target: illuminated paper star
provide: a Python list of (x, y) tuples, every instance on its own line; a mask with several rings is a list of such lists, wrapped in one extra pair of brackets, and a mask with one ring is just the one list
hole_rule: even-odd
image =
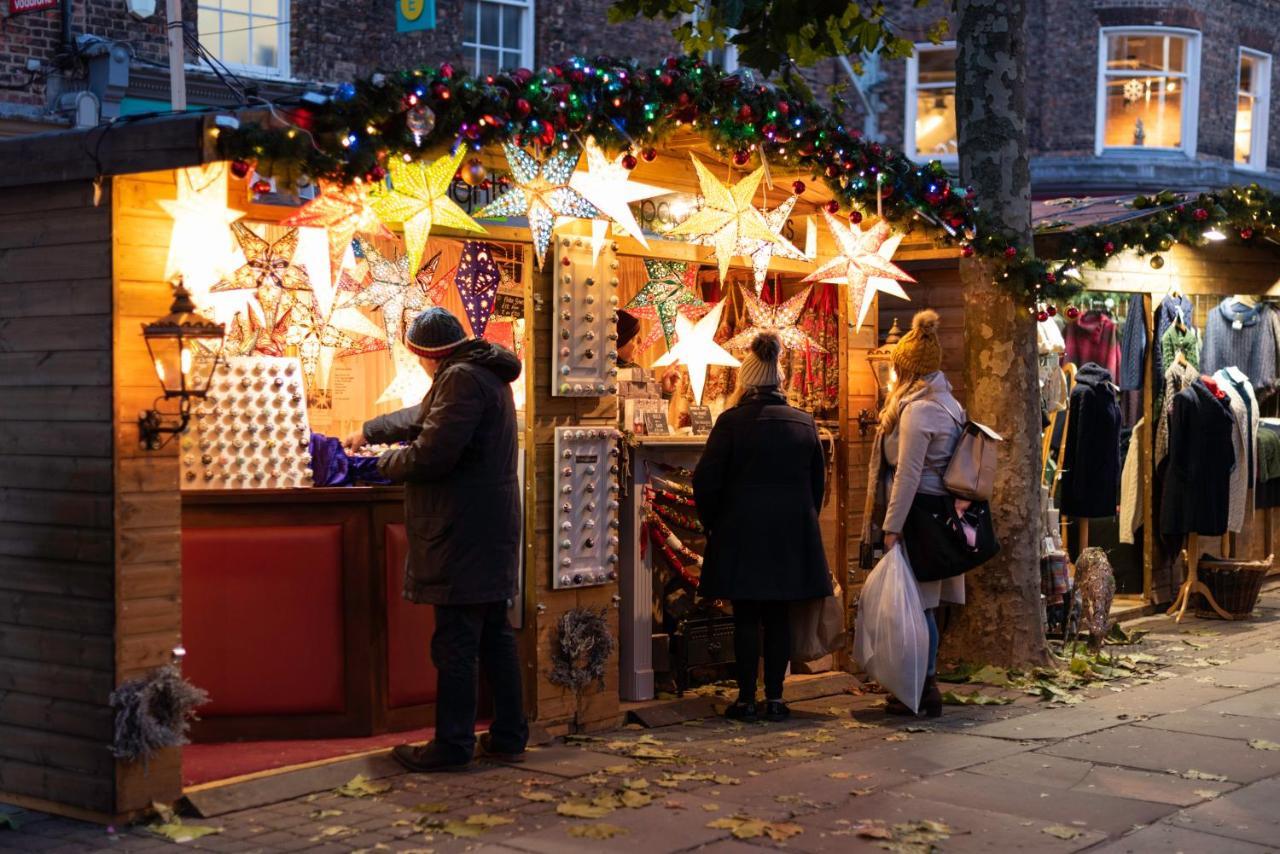
[(228, 208), (227, 168), (225, 162), (176, 170), (177, 197), (173, 200), (158, 200), (158, 205), (174, 220), (166, 259), (165, 280), (181, 275), (187, 288), (198, 302), (208, 293), (210, 288), (234, 270), (238, 262), (230, 232), (227, 227), (244, 216), (244, 212)]
[(504, 143), (504, 151), (512, 171), (514, 187), (476, 213), (477, 218), (513, 217), (522, 215), (527, 216), (535, 247), (535, 260), (539, 268), (543, 266), (557, 217), (591, 219), (601, 218), (601, 212), (576, 189), (570, 183), (581, 153), (575, 150), (559, 149), (546, 161), (539, 161), (520, 148), (510, 143)]
[(391, 349), (395, 370), (394, 378), (383, 391), (375, 403), (380, 404), (398, 401), (402, 407), (415, 406), (421, 402), (431, 387), (432, 381), (416, 356), (403, 345), (393, 341)]
[(755, 337), (761, 332), (770, 331), (777, 333), (784, 347), (789, 350), (803, 349), (821, 353), (826, 352), (797, 323), (807, 303), (812, 286), (779, 305), (766, 304), (761, 298), (743, 290), (743, 297), (751, 326), (725, 343), (724, 347), (729, 350), (743, 350), (749, 348)]
[(247, 262), (237, 269), (230, 278), (216, 284), (210, 290), (215, 293), (240, 290), (253, 290), (262, 309), (263, 325), (269, 328), (275, 327), (298, 298), (297, 294), (311, 289), (307, 271), (294, 263), (299, 239), (298, 229), (290, 229), (279, 239), (273, 242), (263, 239), (240, 221), (230, 226)]
[(286, 226), (295, 227), (313, 226), (327, 229), (331, 272), (335, 283), (341, 273), (354, 236), (358, 233), (393, 239), (393, 233), (382, 223), (369, 203), (368, 190), (360, 185), (343, 186), (335, 183), (323, 183), (322, 193), (281, 223)]
[(709, 310), (705, 302), (696, 295), (693, 289), (698, 271), (697, 265), (675, 261), (645, 259), (644, 263), (649, 280), (623, 309), (639, 319), (656, 321), (656, 325), (637, 345), (637, 351), (642, 352), (654, 343), (659, 336), (664, 337), (668, 349), (673, 345), (676, 333), (676, 317), (681, 314), (697, 317)]
[(883, 292), (909, 300), (906, 293), (898, 282), (915, 282), (914, 278), (892, 263), (891, 259), (903, 237), (895, 233), (883, 219), (867, 230), (846, 225), (824, 209), (828, 225), (840, 246), (842, 253), (802, 280), (847, 284), (850, 316), (857, 310), (857, 328), (859, 332), (877, 292)]
[(769, 265), (775, 255), (799, 261), (812, 260), (808, 256), (789, 241), (782, 237), (781, 233), (786, 224), (797, 201), (797, 196), (793, 195), (781, 205), (771, 211), (763, 212), (762, 215), (768, 228), (775, 236), (777, 240), (771, 241), (748, 238), (739, 240), (734, 252), (750, 259), (752, 263), (755, 292), (758, 297), (761, 293), (766, 280)]
[(438, 303), (430, 296), (442, 254), (438, 252), (410, 280), (409, 274), (409, 260), (407, 256), (399, 256), (393, 260), (383, 255), (370, 244), (362, 240), (357, 240), (369, 269), (371, 282), (356, 294), (351, 303), (356, 306), (381, 310), (388, 343), (401, 342), (406, 314), (415, 314)]
[(484, 234), (485, 230), (456, 203), (448, 195), (450, 185), (466, 152), (465, 146), (460, 146), (454, 154), (441, 157), (428, 166), (418, 161), (406, 163), (401, 158), (391, 158), (388, 163), (393, 190), (379, 190), (371, 199), (371, 205), (382, 221), (402, 224), (410, 269), (420, 268), (429, 232), (436, 225)]
[(701, 406), (708, 365), (717, 365), (739, 368), (740, 362), (715, 341), (714, 337), (719, 327), (725, 303), (721, 300), (696, 324), (683, 315), (676, 318), (678, 340), (674, 347), (653, 363), (655, 368), (681, 363), (687, 367), (695, 399)]
[(738, 247), (745, 241), (760, 241), (775, 243), (780, 240), (751, 201), (764, 174), (763, 166), (731, 187), (727, 187), (717, 178), (695, 157), (691, 155), (697, 172), (704, 204), (684, 221), (673, 228), (671, 233), (695, 236), (698, 243), (714, 246), (721, 282), (725, 279), (732, 256), (739, 253)]
[(284, 341), (287, 345), (296, 346), (308, 387), (314, 389), (327, 388), (333, 359), (337, 356), (352, 355), (386, 348), (381, 331), (358, 310), (352, 307), (336, 308), (326, 316), (322, 315), (314, 303), (306, 306), (298, 305), (292, 310)]
[(593, 138), (588, 138), (586, 148), (588, 171), (574, 171), (569, 185), (608, 218), (592, 219), (592, 242), (593, 264), (604, 244), (610, 220), (614, 223), (615, 233), (620, 228), (648, 250), (648, 243), (630, 208), (632, 202), (668, 194), (670, 190), (629, 180), (631, 173), (623, 164), (625, 152), (610, 160)]

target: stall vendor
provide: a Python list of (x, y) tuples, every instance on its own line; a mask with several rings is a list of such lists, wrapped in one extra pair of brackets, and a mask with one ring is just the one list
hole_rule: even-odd
[(617, 332), (618, 336), (617, 345), (618, 369), (636, 368), (641, 367), (634, 360), (640, 328), (640, 323), (633, 315), (625, 311), (618, 311)]

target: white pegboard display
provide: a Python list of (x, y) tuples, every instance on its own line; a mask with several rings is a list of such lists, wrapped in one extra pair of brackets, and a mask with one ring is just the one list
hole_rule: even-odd
[(556, 491), (555, 498), (555, 549), (552, 584), (555, 589), (573, 588), (606, 584), (616, 581), (618, 576), (620, 521), (619, 485), (620, 433), (612, 428), (590, 427), (560, 427), (555, 432)]
[(260, 356), (228, 357), (217, 369), (207, 398), (195, 405), (191, 425), (181, 439), (182, 487), (189, 490), (304, 487), (312, 485), (309, 448), (310, 432), (301, 366), (298, 359)]
[(553, 326), (552, 395), (567, 397), (600, 397), (617, 392), (617, 355), (618, 263), (615, 243), (606, 243), (593, 261), (591, 239), (580, 237), (558, 237), (555, 243), (555, 313)]

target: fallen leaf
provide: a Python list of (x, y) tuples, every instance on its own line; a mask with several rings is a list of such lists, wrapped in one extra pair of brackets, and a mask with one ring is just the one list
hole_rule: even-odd
[(183, 824), (180, 819), (174, 818), (170, 821), (151, 825), (146, 828), (152, 833), (175, 843), (181, 843), (195, 840), (210, 835), (222, 833), (224, 828), (208, 826)]
[(643, 792), (628, 789), (623, 791), (619, 797), (623, 806), (634, 809), (646, 806), (653, 801), (653, 796)]
[(590, 819), (600, 818), (613, 812), (615, 808), (578, 800), (560, 802), (556, 809), (557, 814), (568, 817)]
[(1199, 771), (1195, 769), (1191, 769), (1180, 773), (1184, 779), (1220, 782), (1224, 782), (1228, 779), (1226, 776)]
[(893, 832), (881, 822), (876, 820), (862, 822), (853, 829), (857, 836), (864, 838), (889, 840), (893, 839)]
[(448, 812), (449, 808), (448, 804), (439, 802), (428, 802), (415, 805), (409, 808), (414, 812), (424, 814), (442, 814)]
[(910, 736), (903, 733), (896, 733), (887, 737), (883, 740), (890, 742), (904, 742), (910, 740)]
[(1042, 827), (1041, 832), (1054, 837), (1064, 840), (1072, 840), (1082, 835), (1081, 831), (1074, 828), (1058, 824)]
[(781, 755), (788, 758), (815, 758), (821, 756), (821, 754), (808, 748), (788, 748), (781, 751)]
[(854, 797), (862, 797), (872, 795), (875, 791), (875, 787), (869, 787), (865, 788), (855, 789), (850, 792)]
[(987, 665), (972, 673), (966, 681), (970, 683), (987, 684), (997, 687), (1012, 687), (1013, 685), (1007, 669), (991, 665)]
[(789, 822), (771, 822), (747, 817), (737, 816), (713, 820), (707, 825), (708, 829), (729, 829), (734, 837), (740, 839), (749, 839), (767, 836), (775, 842), (781, 842), (803, 833), (803, 826)]
[(1248, 742), (1249, 747), (1257, 750), (1274, 751), (1280, 751), (1280, 743), (1275, 742), (1263, 739), (1253, 739)]
[(343, 812), (342, 810), (332, 809), (322, 809), (311, 812), (309, 817), (313, 820), (322, 820), (328, 818), (341, 816)]
[(616, 836), (625, 835), (630, 832), (625, 828), (606, 823), (570, 825), (566, 830), (571, 837), (595, 839), (599, 840), (610, 839)]
[(602, 768), (604, 774), (621, 775), (629, 773), (635, 769), (635, 765), (627, 764), (617, 765), (609, 766), (603, 769)]
[(719, 785), (740, 785), (742, 780), (728, 775), (718, 774), (713, 776), (712, 780)]
[(314, 842), (326, 839), (331, 839), (345, 835), (351, 835), (356, 832), (353, 828), (341, 825), (330, 826), (322, 827), (318, 833), (309, 840)]
[(835, 771), (837, 772), (830, 772), (827, 776), (832, 779), (841, 780), (848, 779), (853, 775), (849, 772)]
[(486, 828), (476, 825), (469, 824), (463, 821), (451, 819), (440, 823), (431, 829), (448, 834), (456, 838), (477, 838), (485, 832)]
[(707, 812), (715, 812), (719, 811), (720, 807), (718, 804), (710, 803), (705, 803), (701, 805), (703, 810)]
[(950, 705), (1004, 705), (1013, 703), (1013, 699), (997, 696), (983, 694), (979, 692), (971, 693), (962, 693), (951, 691), (947, 691), (942, 694), (942, 703)]
[(476, 826), (486, 829), (490, 829), (494, 827), (513, 824), (515, 819), (500, 815), (479, 813), (467, 816), (465, 823), (469, 825)]
[(642, 790), (649, 787), (649, 780), (642, 778), (631, 779), (629, 778), (623, 780), (622, 784), (623, 788), (633, 790)]
[(1196, 796), (1205, 799), (1211, 799), (1217, 797), (1222, 793), (1216, 790), (1201, 789), (1197, 789), (1193, 791)]
[(551, 792), (531, 790), (522, 790), (519, 795), (524, 799), (535, 802), (551, 802), (557, 800)]
[(925, 733), (934, 732), (934, 730), (930, 727), (915, 725), (911, 725), (903, 727), (903, 731), (909, 733)]
[(596, 773), (582, 778), (582, 782), (592, 785), (602, 785), (608, 783), (608, 778), (605, 774)]
[(391, 788), (391, 784), (372, 782), (362, 774), (358, 774), (345, 784), (334, 791), (344, 797), (359, 798), (371, 797), (388, 792)]

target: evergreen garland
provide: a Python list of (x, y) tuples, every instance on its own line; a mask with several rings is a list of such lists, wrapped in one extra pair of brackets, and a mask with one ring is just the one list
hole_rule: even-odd
[(552, 659), (553, 666), (548, 678), (551, 683), (580, 692), (593, 681), (598, 682), (600, 688), (604, 689), (606, 666), (617, 644), (609, 629), (605, 610), (597, 611), (586, 608), (577, 608), (562, 614), (557, 625), (558, 636)]

